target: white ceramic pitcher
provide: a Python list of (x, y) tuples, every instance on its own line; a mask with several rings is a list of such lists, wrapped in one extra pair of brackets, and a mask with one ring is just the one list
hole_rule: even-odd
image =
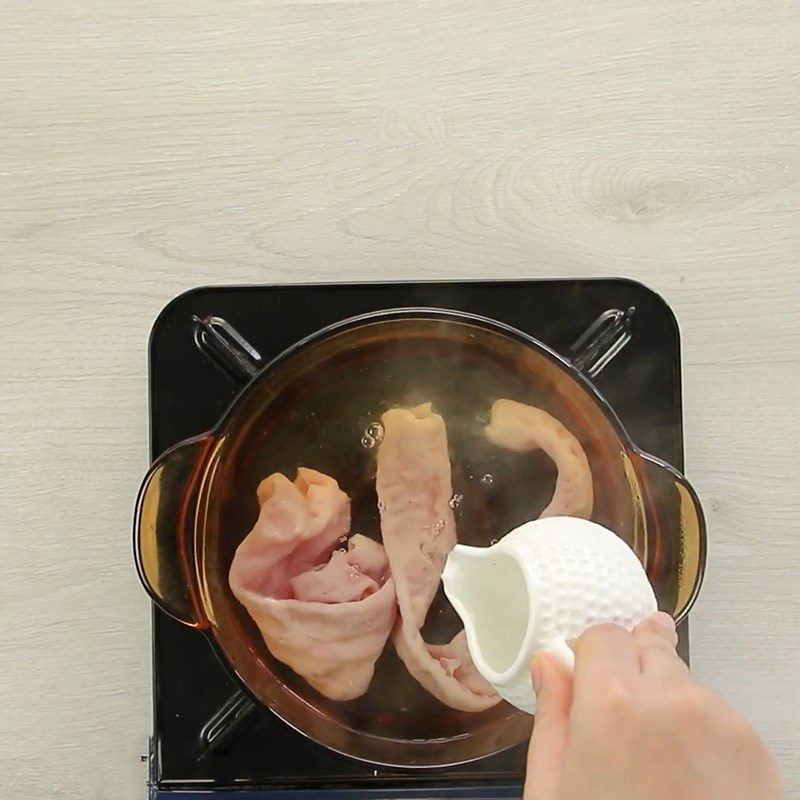
[(529, 673), (532, 656), (539, 652), (553, 652), (570, 670), (574, 665), (574, 655), (568, 643), (592, 625), (612, 622), (630, 630), (658, 607), (643, 566), (628, 545), (611, 531), (592, 521), (567, 517), (551, 517), (526, 523), (510, 532), (490, 548), (481, 548), (457, 545), (449, 556), (442, 576), (445, 593), (464, 623), (467, 642), (476, 668), (508, 702), (529, 713), (535, 713), (536, 700)]

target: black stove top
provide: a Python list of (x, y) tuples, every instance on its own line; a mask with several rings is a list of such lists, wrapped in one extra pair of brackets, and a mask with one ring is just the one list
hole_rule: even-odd
[[(154, 325), (150, 342), (151, 455), (153, 459), (173, 444), (211, 428), (241, 388), (234, 369), (220, 369), (203, 344), (195, 319), (222, 318), (252, 344), (266, 362), (295, 342), (329, 324), (375, 310), (405, 307), (440, 307), (461, 310), (496, 319), (523, 330), (563, 354), (606, 310), (635, 308), (632, 337), (607, 368), (593, 378), (638, 446), (683, 470), (679, 332), (672, 312), (660, 297), (642, 285), (622, 279), (595, 280), (201, 288), (179, 296), (166, 307)], [(329, 796), (342, 793), (372, 797), (411, 796), (518, 797), (525, 753), (522, 746), (472, 764), (444, 769), (411, 771), (377, 767), (332, 753), (297, 733), (270, 712), (254, 705), (239, 689), (201, 632), (184, 626), (155, 608), (153, 613), (154, 729), (151, 753), (151, 797), (190, 800), (217, 796), (230, 800), (239, 798)], [(682, 653), (688, 658), (686, 628), (682, 626)]]

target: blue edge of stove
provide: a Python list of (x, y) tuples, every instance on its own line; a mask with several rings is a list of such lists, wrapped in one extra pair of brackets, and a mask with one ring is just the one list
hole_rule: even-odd
[(447, 788), (443, 787), (417, 789), (411, 788), (375, 789), (263, 790), (256, 789), (238, 790), (160, 790), (151, 786), (150, 800), (418, 800), (427, 800), (433, 798), (452, 798), (456, 800), (515, 800), (521, 796), (521, 784), (504, 786)]

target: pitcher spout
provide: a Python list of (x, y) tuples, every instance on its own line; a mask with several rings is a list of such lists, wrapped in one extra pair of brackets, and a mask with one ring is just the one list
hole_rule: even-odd
[(470, 587), (480, 580), (487, 548), (481, 548), (457, 544), (449, 554), (442, 573), (442, 581), (445, 594), (465, 625), (472, 616), (470, 597)]
[(474, 663), (479, 672), (492, 683), (501, 683), (514, 667), (525, 641), (531, 615), (527, 579), (515, 556), (494, 547), (484, 548), (456, 545), (448, 557), (442, 576), (445, 594), (463, 622), (468, 646)]

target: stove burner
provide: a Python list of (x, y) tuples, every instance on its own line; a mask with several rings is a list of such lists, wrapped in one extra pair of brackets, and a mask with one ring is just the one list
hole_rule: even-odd
[[(168, 304), (155, 324), (151, 340), (151, 430), (153, 458), (175, 442), (211, 427), (237, 390), (285, 348), (330, 323), (378, 309), (425, 306), (451, 308), (492, 317), (525, 331), (569, 357), (573, 364), (593, 380), (630, 344), (613, 377), (599, 385), (638, 445), (682, 468), (679, 347), (677, 327), (668, 306), (644, 286), (621, 280), (443, 284), (417, 284), (197, 289)], [(470, 765), (423, 771), (377, 768), (330, 752), (299, 735), (237, 688), (200, 633), (179, 624), (154, 607), (154, 681), (155, 727), (151, 757), (151, 798), (161, 798), (174, 789), (195, 790), (186, 798), (212, 798), (223, 788), (226, 800), (289, 795), (358, 794), (373, 798), (411, 793), (489, 798), (518, 795), (524, 757), (522, 745)], [(238, 324), (260, 343), (257, 350), (233, 325)], [(212, 374), (202, 362), (210, 359), (220, 369)], [(642, 321), (633, 340), (634, 312)], [(683, 656), (688, 659), (685, 630), (682, 634)], [(623, 300), (627, 311), (608, 307)]]

